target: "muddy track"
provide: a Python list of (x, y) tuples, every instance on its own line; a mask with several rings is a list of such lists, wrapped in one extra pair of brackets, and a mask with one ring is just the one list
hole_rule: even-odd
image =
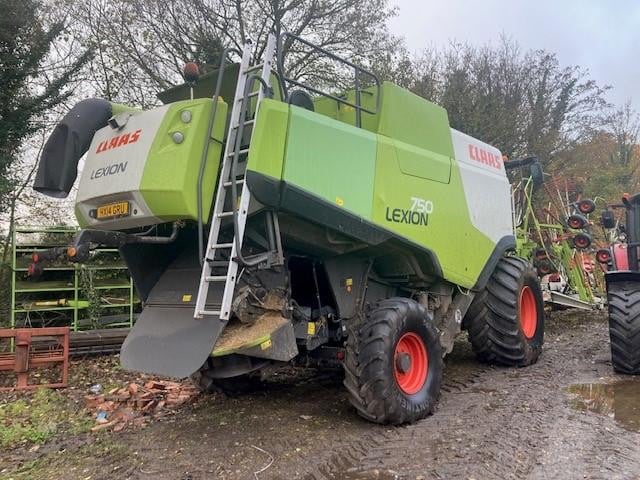
[(105, 436), (119, 446), (122, 458), (90, 458), (71, 448), (56, 457), (55, 473), (62, 478), (76, 478), (79, 471), (95, 480), (113, 478), (116, 467), (120, 478), (174, 480), (226, 479), (382, 480), (391, 479), (627, 479), (640, 478), (640, 434), (622, 428), (609, 416), (575, 410), (566, 387), (576, 383), (605, 382), (620, 378), (611, 372), (607, 327), (602, 316), (577, 314), (555, 315), (548, 323), (545, 349), (537, 365), (521, 369), (500, 368), (477, 363), (466, 339), (459, 339), (452, 355), (446, 359), (441, 399), (434, 415), (413, 425), (394, 427), (374, 425), (359, 418), (349, 403), (339, 375), (294, 369), (278, 374), (260, 390), (234, 399), (208, 395), (196, 404), (138, 430)]
[(384, 430), (346, 439), (334, 448), (327, 459), (312, 467), (305, 477), (310, 480), (343, 478), (346, 471), (352, 478), (493, 478), (510, 479), (533, 478), (637, 478), (640, 474), (640, 435), (620, 429), (596, 415), (578, 413), (569, 408), (567, 395), (562, 392), (570, 383), (611, 375), (608, 353), (606, 325), (600, 321), (575, 325), (572, 332), (563, 324), (553, 325), (549, 332), (544, 355), (536, 365), (522, 369), (493, 368), (475, 363), (464, 345), (458, 345), (458, 352), (448, 360), (442, 396), (436, 414), (417, 424), (390, 430)]

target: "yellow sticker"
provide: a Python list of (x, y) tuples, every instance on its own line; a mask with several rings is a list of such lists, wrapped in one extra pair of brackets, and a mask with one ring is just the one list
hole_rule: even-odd
[(340, 206), (344, 206), (344, 200), (340, 197), (336, 197), (336, 204)]
[(308, 335), (315, 335), (316, 331), (316, 324), (313, 322), (309, 322), (308, 325), (307, 331)]
[(185, 302), (190, 302), (192, 299), (192, 295), (190, 294), (186, 294), (182, 296), (182, 301)]
[(353, 279), (351, 278), (347, 278), (345, 281), (345, 286), (352, 286), (353, 284)]
[(272, 344), (271, 339), (269, 339), (264, 342), (260, 344), (261, 350), (265, 350), (271, 347)]

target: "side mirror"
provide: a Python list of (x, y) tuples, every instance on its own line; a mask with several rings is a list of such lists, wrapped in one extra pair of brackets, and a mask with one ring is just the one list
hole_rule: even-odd
[(601, 220), (602, 226), (606, 229), (610, 229), (615, 228), (616, 224), (615, 217), (613, 211), (609, 210), (604, 210), (601, 215)]

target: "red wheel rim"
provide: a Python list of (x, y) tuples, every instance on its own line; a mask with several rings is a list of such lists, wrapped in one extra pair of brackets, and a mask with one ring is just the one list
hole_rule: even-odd
[(582, 222), (578, 220), (574, 219), (573, 219), (569, 221), (569, 226), (574, 229), (580, 229), (582, 226)]
[(527, 286), (524, 286), (521, 291), (520, 295), (519, 304), (520, 323), (524, 336), (528, 339), (534, 338), (537, 327), (537, 308), (535, 296), (531, 288)]
[(578, 248), (584, 248), (588, 247), (589, 243), (587, 240), (582, 237), (577, 237), (575, 243)]
[(611, 256), (609, 251), (607, 250), (602, 250), (598, 252), (597, 253), (597, 260), (601, 263), (606, 263), (610, 261), (611, 260)]
[(394, 354), (394, 376), (397, 384), (401, 391), (408, 395), (413, 395), (421, 390), (426, 381), (428, 372), (428, 356), (426, 347), (423, 341), (419, 335), (412, 332), (407, 332), (399, 340), (396, 346)]

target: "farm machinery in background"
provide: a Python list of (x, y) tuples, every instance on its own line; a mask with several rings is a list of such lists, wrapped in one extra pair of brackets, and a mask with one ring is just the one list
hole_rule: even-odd
[(606, 269), (605, 277), (607, 294), (612, 366), (618, 372), (628, 374), (640, 374), (640, 270), (639, 257), (640, 235), (640, 193), (633, 196), (625, 194), (620, 204), (609, 205), (602, 213), (601, 222), (610, 243), (606, 248), (598, 250), (597, 255), (598, 260)]
[[(594, 201), (581, 198), (570, 190), (568, 183), (555, 180), (547, 181), (537, 157), (530, 157), (505, 162), (512, 185), (513, 210), (518, 255), (533, 262), (540, 279), (545, 302), (553, 308), (571, 307), (589, 310), (603, 305), (602, 297), (604, 290), (603, 272), (597, 263), (590, 217), (596, 208)], [(539, 193), (536, 204), (546, 205), (541, 209), (534, 206), (534, 195)]]

